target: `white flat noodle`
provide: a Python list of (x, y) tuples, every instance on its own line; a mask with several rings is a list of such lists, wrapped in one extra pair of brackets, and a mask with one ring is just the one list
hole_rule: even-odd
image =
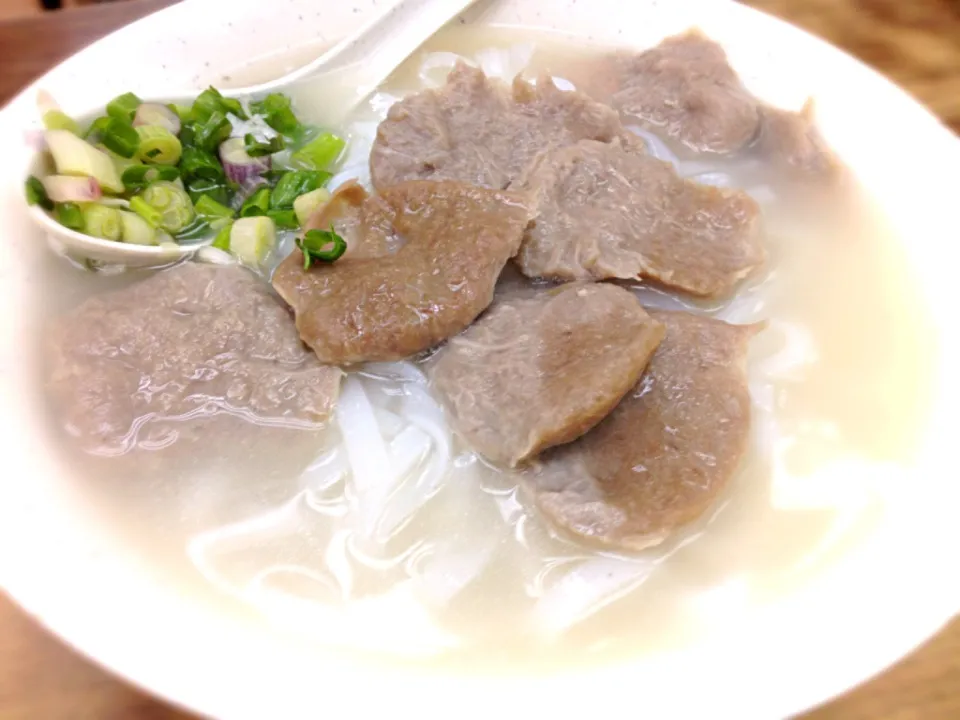
[(348, 180), (355, 179), (365, 187), (370, 188), (369, 159), (370, 151), (375, 138), (380, 118), (376, 120), (353, 123), (349, 134), (346, 139), (347, 143), (346, 156), (341, 160), (340, 167), (331, 179), (327, 183), (326, 187), (334, 189)]
[(817, 362), (819, 355), (814, 338), (807, 328), (793, 323), (775, 320), (770, 320), (767, 331), (779, 334), (782, 340), (781, 350), (756, 364), (756, 371), (766, 377), (789, 379), (799, 379), (798, 374), (803, 368)]
[(426, 385), (427, 381), (422, 371), (410, 362), (377, 362), (365, 364), (362, 369), (363, 374), (377, 378)]
[(419, 79), (424, 86), (436, 88), (445, 84), (447, 77), (459, 61), (474, 66), (476, 64), (466, 57), (452, 52), (431, 52), (426, 55), (421, 63), (418, 74)]
[(402, 418), (389, 410), (379, 407), (375, 409), (375, 414), (384, 438), (392, 439), (403, 429), (406, 424)]
[(688, 177), (689, 180), (705, 185), (724, 188), (735, 188), (736, 184), (731, 176), (727, 173), (718, 171), (708, 172)]
[(745, 188), (745, 192), (751, 196), (759, 205), (768, 205), (774, 203), (777, 198), (775, 191), (768, 185), (759, 185)]
[(483, 492), (478, 476), (479, 464), (473, 454), (466, 454), (473, 462), (464, 463), (461, 456), (453, 463), (450, 478), (437, 502), (428, 535), (437, 538), (413, 563), (412, 574), (420, 597), (433, 607), (440, 608), (447, 605), (483, 572), (503, 539), (505, 527), (500, 521), (497, 505), (493, 497)]
[(301, 487), (316, 492), (328, 489), (341, 480), (348, 473), (348, 467), (345, 450), (340, 445), (321, 455), (301, 474), (300, 483)]
[(532, 620), (537, 631), (547, 637), (559, 636), (597, 611), (636, 588), (648, 578), (656, 564), (653, 560), (615, 558), (603, 556), (587, 560), (575, 565), (552, 584), (534, 606)]
[(343, 384), (336, 411), (336, 415), (350, 467), (352, 485), (357, 502), (356, 513), (360, 531), (369, 536), (373, 534), (387, 498), (398, 480), (372, 405), (357, 376), (348, 376)]
[(416, 426), (408, 424), (391, 442), (389, 448), (390, 456), (399, 477), (403, 477), (410, 473), (424, 458), (431, 449), (432, 445), (432, 437)]
[(679, 171), (680, 162), (675, 153), (667, 146), (665, 142), (656, 135), (638, 126), (630, 125), (626, 129), (642, 138), (646, 146), (648, 152), (653, 156), (663, 161), (671, 163)]
[(476, 53), (473, 58), (487, 76), (500, 78), (506, 81), (512, 81), (514, 77), (523, 72), (529, 65), (534, 53), (534, 45), (527, 43), (512, 45), (506, 48), (487, 48)]
[(199, 249), (194, 256), (196, 260), (204, 263), (220, 265), (234, 265), (238, 263), (237, 257), (221, 249), (210, 246), (206, 246)]
[(441, 408), (425, 389), (419, 386), (412, 385), (407, 387), (407, 394), (401, 402), (401, 416), (425, 433), (432, 441), (431, 451), (420, 472), (408, 477), (390, 498), (376, 531), (376, 538), (382, 540), (389, 538), (403, 525), (436, 493), (451, 467), (451, 436)]

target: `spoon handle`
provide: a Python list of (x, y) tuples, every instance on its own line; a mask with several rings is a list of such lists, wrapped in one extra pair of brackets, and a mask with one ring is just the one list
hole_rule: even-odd
[(476, 0), (397, 0), (391, 8), (336, 44), (312, 62), (281, 78), (261, 86), (232, 91), (230, 95), (245, 94), (261, 94), (275, 90), (290, 94), (299, 112), (321, 126), (336, 127), (400, 65), (428, 39), (460, 12), (473, 4)]

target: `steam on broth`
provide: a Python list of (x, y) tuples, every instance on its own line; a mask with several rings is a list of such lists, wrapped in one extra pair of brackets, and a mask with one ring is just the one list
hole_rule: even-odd
[[(96, 457), (62, 443), (82, 487), (120, 537), (185, 592), (225, 597), (273, 622), (347, 648), (495, 668), (521, 661), (539, 666), (600, 660), (681, 644), (720, 621), (776, 601), (857, 541), (883, 514), (887, 469), (909, 461), (926, 394), (924, 317), (882, 218), (852, 186), (823, 198), (802, 190), (752, 157), (691, 154), (664, 134), (631, 125), (650, 155), (670, 163), (680, 176), (708, 186), (744, 189), (758, 206), (767, 261), (727, 299), (694, 298), (644, 283), (625, 283), (647, 309), (688, 311), (739, 325), (766, 322), (765, 329), (752, 340), (747, 364), (752, 416), (747, 452), (731, 482), (698, 520), (640, 553), (590, 546), (555, 530), (535, 507), (514, 471), (495, 467), (476, 454), (453, 427), (429, 380), (435, 358), (419, 356), (347, 367), (332, 422), (304, 429), (280, 422), (264, 426), (230, 422), (208, 428), (203, 418), (186, 418), (183, 433), (203, 433), (203, 449), (181, 454), (176, 446), (131, 451), (119, 458)], [(329, 188), (354, 178), (370, 188), (369, 156), (377, 129), (391, 104), (413, 92), (441, 86), (459, 58), (465, 57), (491, 77), (551, 75), (561, 90), (576, 87), (577, 70), (597, 58), (600, 50), (515, 30), (447, 28), (396, 73), (340, 133), (348, 139), (347, 153)], [(132, 285), (150, 272), (86, 273), (51, 258), (42, 285), (61, 290), (44, 298), (44, 314), (54, 319), (87, 298)], [(294, 251), (292, 236), (281, 240), (264, 277)], [(260, 66), (229, 73), (232, 84), (274, 73)], [(497, 292), (512, 283), (541, 289), (506, 272)], [(545, 644), (570, 649), (570, 653), (542, 652)]]

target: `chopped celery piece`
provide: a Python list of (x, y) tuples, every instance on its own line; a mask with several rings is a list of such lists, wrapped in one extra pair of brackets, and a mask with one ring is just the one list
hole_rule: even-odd
[(54, 204), (50, 199), (42, 182), (39, 178), (32, 175), (27, 178), (25, 185), (25, 192), (28, 205), (32, 206), (37, 205), (48, 211), (53, 209)]
[(283, 135), (292, 136), (299, 130), (300, 124), (291, 108), (290, 99), (281, 93), (271, 93), (262, 101), (251, 103), (251, 109), (255, 114), (262, 115), (266, 123)]
[(277, 228), (284, 229), (297, 229), (299, 225), (296, 214), (293, 210), (286, 209), (284, 210), (271, 210), (267, 212), (267, 216), (273, 220)]
[(66, 130), (50, 130), (45, 132), (45, 140), (53, 158), (58, 174), (94, 177), (105, 191), (113, 193), (121, 193), (125, 190), (119, 174), (110, 157), (87, 142)]
[(245, 200), (240, 210), (240, 216), (244, 218), (265, 215), (270, 207), (270, 202), (271, 190), (266, 187), (262, 187)]
[(112, 118), (107, 124), (101, 135), (101, 141), (108, 149), (125, 158), (133, 158), (137, 153), (140, 142), (140, 137), (136, 129), (126, 122)]
[(253, 134), (246, 134), (243, 141), (245, 151), (249, 157), (257, 157), (269, 155), (279, 152), (285, 148), (285, 142), (282, 136), (277, 136), (272, 138), (266, 142), (258, 141)]
[(254, 266), (259, 266), (276, 244), (276, 230), (273, 222), (269, 217), (263, 216), (241, 218), (233, 223), (230, 234), (230, 251), (246, 264)]
[(216, 111), (206, 121), (195, 127), (194, 145), (200, 149), (212, 153), (216, 151), (220, 144), (229, 138), (232, 127), (230, 122), (222, 112)]
[(206, 218), (232, 218), (234, 214), (234, 210), (218, 202), (206, 194), (202, 194), (195, 202), (195, 208), (198, 214)]
[(155, 228), (142, 217), (134, 212), (122, 210), (118, 210), (121, 222), (122, 230), (122, 241), (128, 243), (142, 245), (154, 245), (157, 241), (157, 236)]
[(130, 199), (130, 209), (141, 217), (153, 227), (158, 228), (162, 221), (162, 214), (157, 210), (151, 206), (140, 196), (135, 196)]
[(304, 226), (307, 222), (309, 218), (316, 210), (329, 201), (331, 194), (326, 188), (319, 188), (305, 194), (301, 195), (294, 200), (293, 207), (300, 225)]
[(288, 172), (281, 177), (273, 191), (270, 205), (272, 209), (291, 209), (296, 198), (319, 188), (330, 178), (330, 174), (322, 171), (301, 170)]
[(340, 156), (346, 144), (343, 139), (331, 133), (322, 133), (296, 151), (291, 155), (290, 162), (293, 167), (311, 170), (324, 170), (333, 165)]
[(183, 149), (180, 165), (182, 175), (187, 181), (197, 178), (218, 181), (222, 181), (225, 175), (222, 165), (214, 154), (192, 147), (187, 147)]
[(158, 227), (171, 233), (178, 233), (188, 226), (193, 220), (195, 216), (193, 205), (186, 191), (173, 182), (159, 181), (153, 183), (146, 188), (140, 196), (148, 205), (160, 213), (161, 217)]
[(151, 125), (144, 125), (136, 128), (139, 139), (138, 157), (145, 162), (160, 165), (176, 165), (181, 158), (182, 148), (181, 144), (177, 137), (167, 129), (159, 126)]
[(77, 231), (82, 231), (84, 226), (83, 214), (79, 205), (75, 203), (62, 203), (57, 205), (56, 210), (56, 216), (58, 221), (64, 226)]
[(179, 170), (175, 167), (163, 166), (131, 165), (122, 172), (122, 180), (128, 192), (138, 192), (150, 184), (157, 181), (166, 181), (171, 182), (179, 179)]
[(43, 114), (42, 122), (46, 130), (66, 130), (76, 135), (80, 136), (80, 131), (78, 123), (60, 110), (50, 110)]
[(345, 241), (334, 229), (332, 224), (329, 231), (314, 229), (307, 231), (303, 237), (296, 240), (296, 244), (303, 254), (304, 270), (308, 270), (313, 262), (331, 263), (337, 260), (346, 252), (347, 246)]
[(231, 220), (219, 230), (212, 244), (213, 247), (226, 251), (230, 251), (230, 239), (233, 223)]
[(122, 231), (122, 223), (120, 215), (117, 209), (94, 203), (84, 205), (81, 210), (83, 218), (83, 231), (87, 234), (99, 238), (116, 241), (121, 239)]
[(133, 93), (126, 93), (115, 98), (107, 104), (106, 109), (108, 116), (130, 124), (134, 117), (137, 107), (141, 104), (141, 100)]

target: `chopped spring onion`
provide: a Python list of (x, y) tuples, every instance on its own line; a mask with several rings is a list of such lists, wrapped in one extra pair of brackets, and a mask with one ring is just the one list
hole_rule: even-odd
[(195, 208), (197, 213), (208, 220), (214, 219), (232, 218), (234, 215), (234, 210), (218, 202), (206, 194), (202, 194), (195, 202)]
[[(213, 226), (204, 218), (197, 216), (193, 221), (177, 233), (175, 237), (178, 242), (186, 240), (195, 240), (203, 238), (210, 234)], [(221, 219), (220, 224), (228, 221)]]
[(300, 124), (291, 108), (290, 99), (281, 93), (271, 93), (261, 101), (251, 103), (251, 109), (253, 113), (263, 116), (266, 123), (280, 133), (289, 136), (293, 135), (299, 128)]
[(192, 113), (192, 108), (187, 106), (172, 103), (166, 106), (177, 115), (182, 126), (195, 120)]
[(140, 161), (135, 158), (125, 158), (115, 153), (105, 146), (100, 144), (95, 147), (109, 156), (122, 179), (122, 175), (128, 168), (141, 165)]
[(122, 235), (122, 221), (118, 210), (94, 203), (83, 206), (81, 210), (83, 218), (83, 227), (86, 234), (109, 240), (120, 240)]
[(301, 195), (294, 200), (293, 207), (300, 225), (304, 226), (312, 214), (329, 200), (332, 194), (326, 188), (319, 188), (305, 194)]
[(68, 228), (78, 231), (82, 231), (84, 227), (84, 221), (82, 212), (80, 206), (75, 203), (63, 203), (56, 206), (56, 214), (58, 222)]
[(224, 170), (216, 156), (212, 153), (203, 151), (193, 147), (184, 147), (182, 154), (180, 164), (181, 173), (183, 178), (188, 181), (198, 178), (221, 182), (224, 178)]
[(148, 126), (157, 126), (165, 129), (174, 135), (179, 134), (181, 127), (181, 122), (179, 117), (175, 111), (164, 105), (156, 103), (143, 103), (137, 109), (133, 122), (133, 127)]
[(230, 240), (233, 222), (229, 222), (219, 230), (212, 244), (213, 247), (226, 251), (230, 251)]
[(136, 129), (126, 122), (112, 118), (107, 124), (101, 136), (101, 141), (108, 149), (125, 158), (131, 158), (135, 156), (140, 144), (140, 137)]
[(260, 184), (262, 173), (270, 169), (272, 159), (268, 156), (254, 158), (247, 154), (243, 140), (236, 138), (229, 138), (220, 145), (219, 154), (226, 175), (229, 180), (247, 188)]
[(45, 132), (44, 136), (59, 175), (72, 175), (93, 177), (106, 192), (122, 193), (124, 189), (120, 176), (110, 157), (87, 142), (66, 130), (50, 130)]
[(331, 133), (324, 132), (319, 135), (292, 154), (290, 160), (292, 166), (312, 170), (324, 170), (333, 165), (340, 156), (346, 144), (343, 139)]
[[(140, 196), (148, 205), (159, 212), (161, 217), (158, 227), (171, 233), (178, 233), (188, 226), (195, 217), (193, 205), (186, 191), (173, 182), (159, 181), (148, 186)], [(137, 211), (131, 204), (131, 209)]]
[(106, 109), (108, 116), (129, 124), (133, 121), (137, 108), (141, 104), (141, 100), (133, 93), (126, 93), (115, 98), (107, 104)]
[(244, 202), (240, 210), (240, 217), (242, 218), (266, 215), (270, 207), (270, 202), (271, 190), (265, 186), (256, 191), (248, 198)]
[(103, 116), (94, 120), (83, 135), (84, 139), (88, 139), (94, 141), (99, 141), (111, 119), (109, 116)]
[(80, 131), (78, 123), (73, 119), (60, 110), (54, 109), (44, 113), (42, 120), (44, 127), (49, 130), (66, 130), (76, 135), (80, 136)]
[(42, 182), (49, 199), (55, 202), (93, 202), (99, 200), (102, 196), (102, 190), (96, 180), (91, 177), (52, 175), (44, 178)]
[(226, 98), (215, 88), (211, 86), (206, 89), (196, 98), (191, 109), (191, 116), (194, 121), (203, 124), (213, 115), (218, 112), (224, 115), (231, 113), (242, 119), (248, 118), (240, 102), (232, 98)]
[(155, 228), (142, 217), (136, 213), (123, 210), (118, 210), (122, 228), (122, 238), (123, 242), (140, 245), (154, 245), (157, 241), (157, 234)]
[(276, 233), (273, 221), (269, 217), (259, 216), (242, 218), (233, 223), (230, 234), (230, 251), (246, 264), (254, 266), (259, 266), (276, 244)]
[(131, 165), (124, 170), (121, 177), (126, 190), (130, 192), (138, 192), (150, 184), (157, 181), (174, 181), (181, 175), (176, 167), (164, 166)]
[(265, 214), (272, 219), (277, 227), (281, 229), (296, 229), (300, 227), (296, 214), (293, 210), (286, 209), (284, 210), (270, 210)]
[(285, 148), (285, 142), (282, 136), (275, 136), (266, 142), (258, 141), (254, 135), (250, 134), (246, 134), (243, 139), (245, 152), (251, 157), (259, 157), (276, 153)]
[(48, 211), (53, 209), (54, 204), (49, 197), (41, 180), (32, 175), (27, 178), (25, 185), (25, 192), (28, 205), (32, 206), (37, 205)]
[(307, 231), (303, 237), (296, 240), (296, 244), (303, 254), (304, 260), (304, 269), (308, 270), (313, 262), (333, 263), (345, 253), (347, 246), (345, 240), (337, 233), (331, 224), (330, 231), (315, 229)]
[(202, 196), (207, 195), (212, 199), (223, 205), (227, 205), (230, 201), (230, 189), (225, 183), (201, 178), (197, 178), (186, 183), (186, 190), (192, 201), (196, 204)]
[(271, 209), (289, 209), (293, 208), (294, 201), (300, 196), (319, 188), (330, 178), (330, 174), (322, 171), (301, 170), (288, 172), (282, 176), (274, 189), (271, 199)]
[(195, 126), (194, 145), (200, 149), (209, 152), (215, 151), (230, 135), (233, 126), (222, 112), (216, 111), (202, 123)]
[(135, 130), (139, 137), (139, 146), (138, 155), (141, 160), (145, 162), (169, 166), (176, 165), (180, 159), (182, 151), (181, 143), (173, 133), (166, 128), (154, 125), (144, 125), (136, 128)]
[(130, 209), (141, 217), (153, 227), (158, 228), (163, 220), (162, 215), (159, 211), (152, 207), (140, 196), (135, 196), (130, 199)]

